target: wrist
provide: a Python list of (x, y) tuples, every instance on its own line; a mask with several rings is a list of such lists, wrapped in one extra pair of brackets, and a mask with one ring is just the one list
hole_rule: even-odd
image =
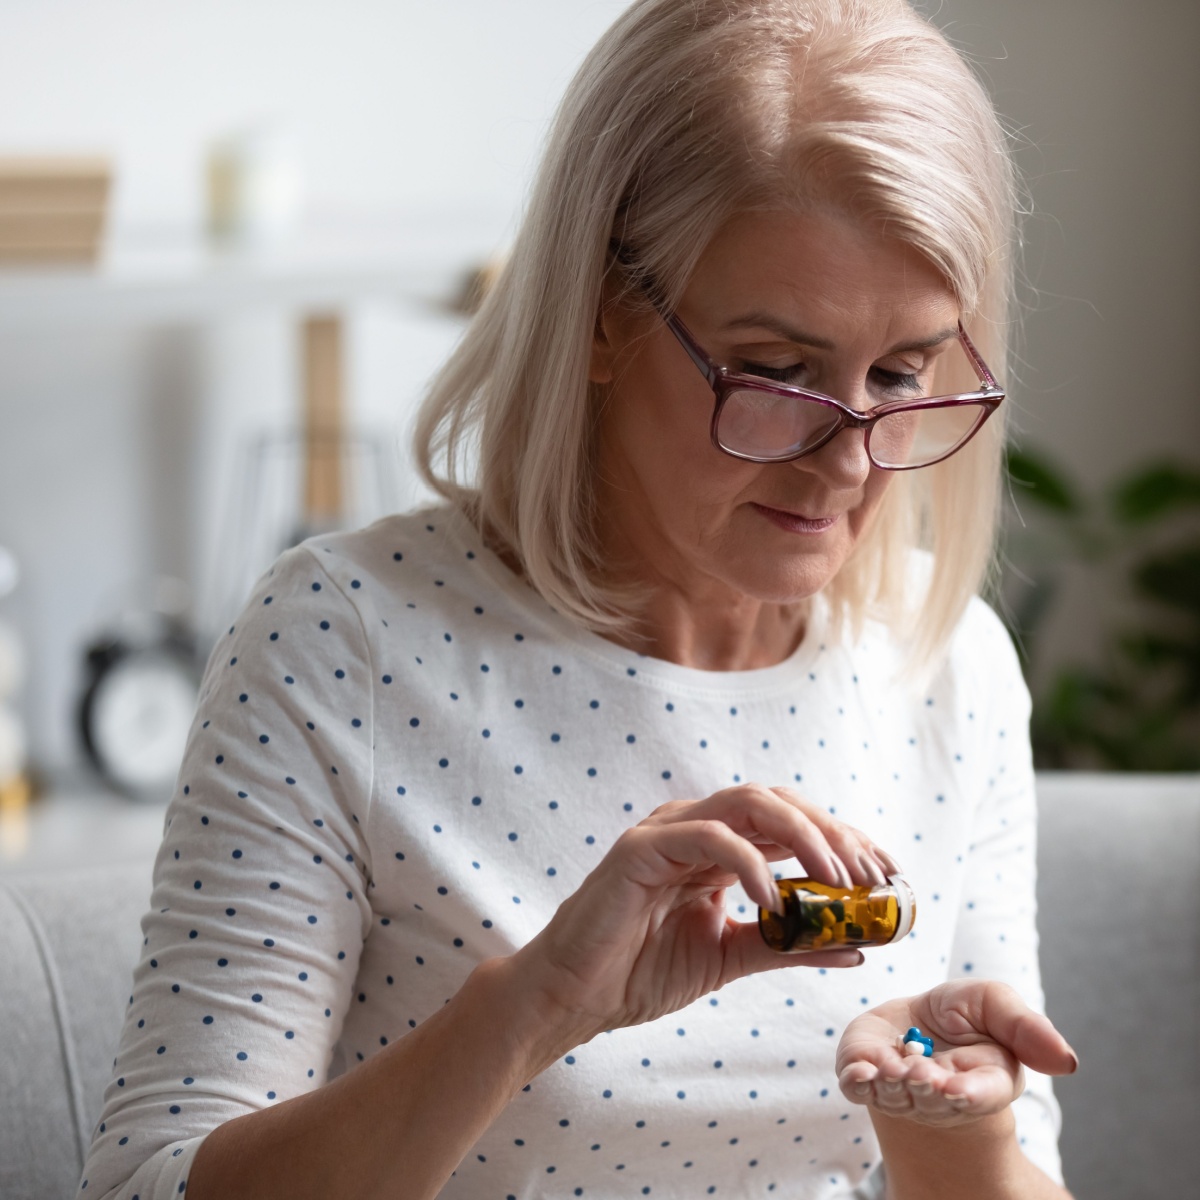
[(959, 1124), (941, 1126), (924, 1124), (901, 1116), (890, 1116), (875, 1108), (869, 1110), (876, 1133), (881, 1141), (886, 1137), (920, 1140), (926, 1138), (937, 1144), (972, 1145), (981, 1152), (1015, 1144), (1016, 1126), (1011, 1105), (998, 1112)]
[(887, 1115), (871, 1108), (871, 1117), (888, 1175), (890, 1200), (935, 1200), (966, 1195), (978, 1197), (1014, 1197), (1034, 1194), (1023, 1190), (1029, 1165), (1017, 1141), (1015, 1120), (1011, 1108), (960, 1125), (946, 1126), (925, 1125), (910, 1119)]
[(477, 1011), (491, 1028), (499, 1030), (508, 1042), (510, 1051), (521, 1065), (521, 1072), (527, 1082), (573, 1048), (590, 1039), (592, 1035), (579, 1029), (542, 994), (515, 955), (483, 960), (471, 973), (459, 994), (470, 1010)]

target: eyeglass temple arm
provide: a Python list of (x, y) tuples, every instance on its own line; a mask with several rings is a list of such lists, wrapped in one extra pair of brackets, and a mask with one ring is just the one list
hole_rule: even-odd
[(1002, 390), (994, 376), (983, 360), (960, 320), (958, 324), (958, 332), (962, 343), (976, 369), (981, 380), (989, 390)]
[(721, 371), (698, 345), (682, 321), (676, 315), (664, 313), (660, 306), (654, 304), (665, 324), (672, 330), (690, 358), (703, 375), (710, 386), (715, 387)]
[[(719, 375), (719, 368), (702, 350), (681, 320), (668, 311), (656, 294), (654, 288), (648, 280), (644, 279), (638, 284), (643, 292), (663, 321), (673, 332), (695, 365), (701, 372), (710, 386), (715, 386)], [(614, 238), (609, 243), (610, 251), (617, 260), (628, 266), (633, 259), (627, 248)]]

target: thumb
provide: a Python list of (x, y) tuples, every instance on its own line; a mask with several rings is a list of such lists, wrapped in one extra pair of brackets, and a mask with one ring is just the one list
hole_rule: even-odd
[(1079, 1061), (1074, 1051), (1048, 1018), (1030, 1008), (1013, 988), (1006, 985), (987, 989), (984, 995), (982, 1017), (985, 1032), (995, 1041), (1004, 1046), (1024, 1065), (1037, 1072), (1049, 1075), (1070, 1075), (1078, 1069)]
[(755, 922), (739, 922), (727, 917), (725, 936), (725, 954), (721, 985), (750, 974), (798, 966), (834, 968), (851, 968), (862, 964), (864, 957), (860, 950), (849, 948), (789, 954), (779, 953), (767, 946)]

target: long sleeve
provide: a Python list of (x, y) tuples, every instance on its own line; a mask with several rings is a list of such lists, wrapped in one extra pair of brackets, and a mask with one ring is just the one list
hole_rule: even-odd
[[(743, 979), (669, 1017), (591, 1040), (530, 1081), (463, 1159), (443, 1190), (457, 1199), (489, 1195), (736, 1194), (782, 1188), (805, 1200), (842, 1198), (878, 1173), (868, 1113), (844, 1102), (831, 1073), (838, 1029), (857, 1012), (964, 972), (1013, 980), (1040, 1004), (1033, 919), (1033, 796), (1026, 735), (1029, 702), (1001, 626), (983, 605), (973, 604), (950, 662), (928, 692), (904, 692), (893, 684), (900, 647), (888, 629), (870, 622), (858, 643), (829, 636), (816, 621), (789, 661), (749, 673), (700, 671), (628, 651), (559, 617), (481, 543), (472, 525), (444, 506), (311, 540), (278, 561), (212, 655), (160, 851), (125, 1028), (86, 1173), (86, 1196), (147, 1200), (179, 1195), (201, 1140), (223, 1122), (316, 1088), (402, 1038), (442, 1005), (479, 961), (526, 944), (621, 835), (666, 799), (702, 797), (746, 779), (793, 782), (899, 853), (921, 901), (920, 925), (902, 947), (872, 953), (856, 972), (771, 971)], [(1017, 1110), (1030, 1157), (1053, 1174), (1055, 1109), (1048, 1086), (1033, 1079)]]
[(289, 551), (264, 575), (238, 619), (212, 652), (154, 868), (151, 906), (141, 922), (144, 940), (112, 1075), (81, 1183), (81, 1192), (117, 1200), (160, 1200), (183, 1193), (194, 1154), (208, 1131), (238, 1116), (317, 1088), (326, 1081), (372, 916), (367, 893), (370, 870), (366, 832), (372, 785), (372, 669), (359, 614), (307, 546)]
[[(986, 666), (977, 674), (985, 686), (977, 695), (969, 719), (977, 725), (980, 761), (986, 765), (973, 819), (965, 883), (948, 968), (949, 976), (1000, 979), (1014, 987), (1031, 1007), (1044, 1012), (1044, 997), (1039, 972), (1036, 897), (1037, 816), (1034, 774), (1029, 738), (1030, 699), (1011, 641), (994, 615), (984, 610), (986, 617), (971, 623), (974, 650)], [(1063, 1182), (1057, 1144), (1062, 1117), (1048, 1077), (1026, 1069), (1026, 1090), (1014, 1105), (1018, 1137), (1027, 1156), (1056, 1182)]]

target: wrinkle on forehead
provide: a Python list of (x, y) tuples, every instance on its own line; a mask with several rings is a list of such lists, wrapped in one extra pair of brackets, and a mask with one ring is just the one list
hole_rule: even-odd
[(709, 333), (755, 328), (770, 332), (775, 338), (818, 350), (839, 351), (865, 338), (875, 344), (875, 354), (931, 348), (957, 335), (958, 305), (953, 288), (937, 268), (914, 246), (845, 217), (819, 213), (752, 213), (731, 220), (706, 248), (686, 290), (682, 307), (701, 315)]

